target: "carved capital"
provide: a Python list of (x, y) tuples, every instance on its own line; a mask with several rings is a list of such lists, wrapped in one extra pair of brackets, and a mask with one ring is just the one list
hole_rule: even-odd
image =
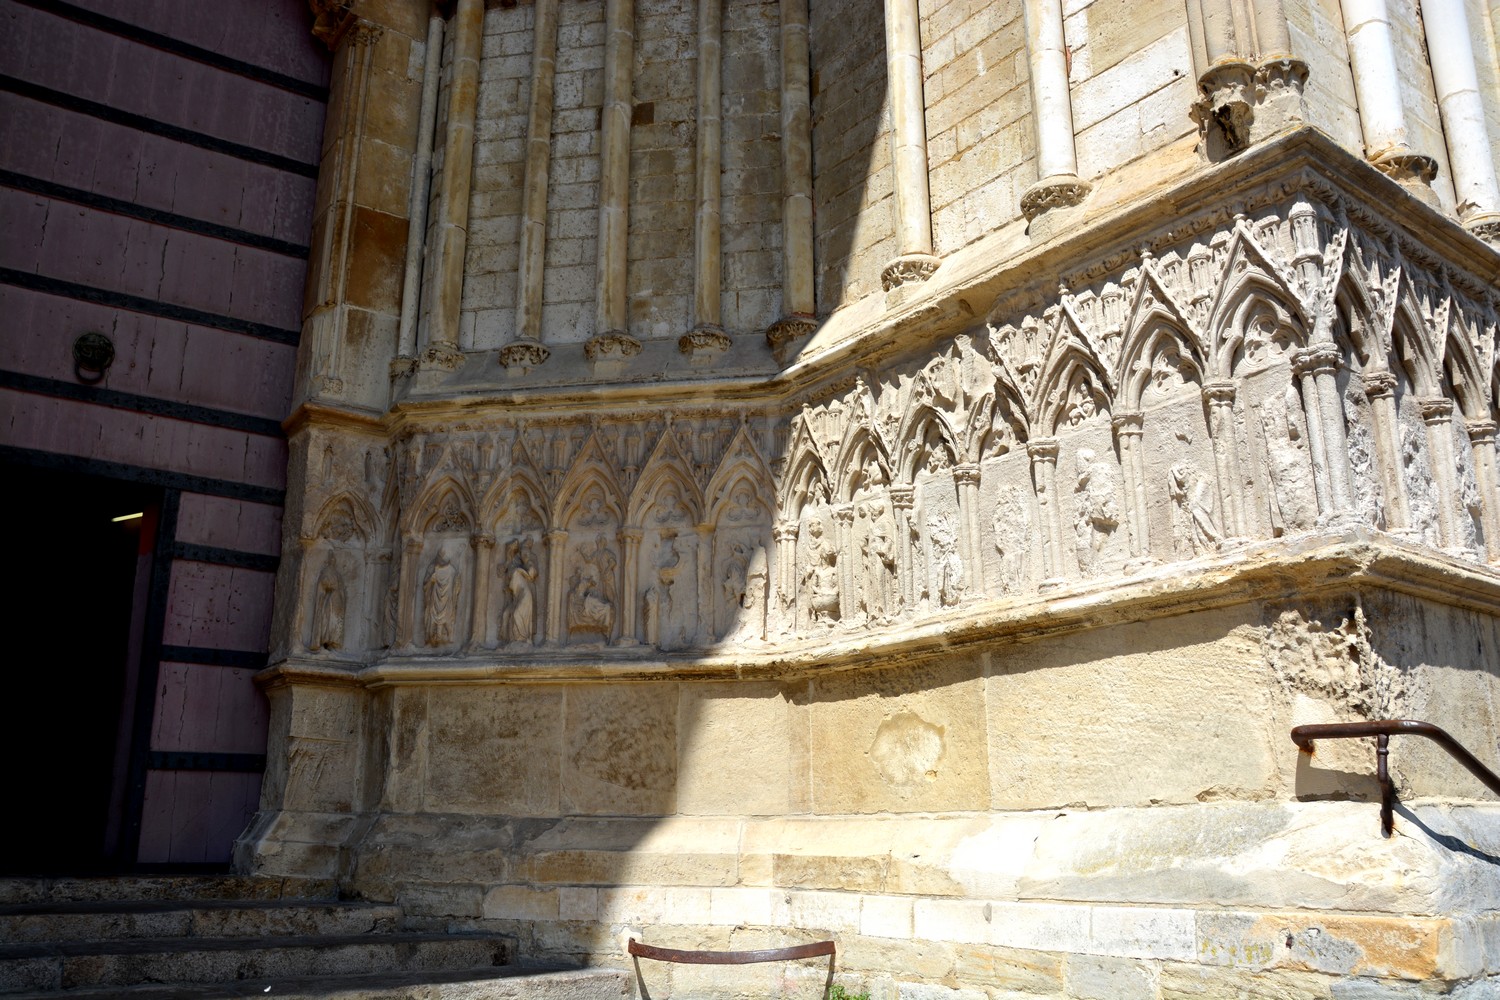
[(835, 521), (845, 527), (851, 526), (854, 520), (855, 511), (852, 505), (846, 505), (834, 509), (833, 514)]
[(1493, 445), (1496, 437), (1497, 425), (1495, 421), (1487, 419), (1466, 419), (1465, 424), (1471, 443), (1477, 445)]
[(960, 486), (969, 485), (977, 487), (980, 481), (980, 468), (978, 464), (965, 463), (953, 466), (951, 471), (955, 484)]
[(789, 346), (799, 339), (811, 336), (817, 329), (817, 322), (812, 316), (803, 314), (792, 314), (777, 321), (767, 328), (765, 335), (768, 345), (776, 355), (779, 362), (783, 360), (781, 355)]
[(615, 355), (621, 358), (628, 358), (640, 353), (642, 344), (623, 330), (610, 330), (592, 337), (585, 345), (584, 350), (586, 358), (591, 361), (603, 359)]
[(419, 368), (419, 359), (411, 356), (399, 355), (391, 360), (389, 364), (389, 376), (392, 381), (413, 376)]
[(496, 544), (496, 539), (492, 534), (480, 532), (472, 535), (472, 543), (476, 549), (493, 549)]
[(681, 353), (691, 356), (710, 356), (721, 354), (731, 346), (731, 338), (718, 326), (704, 323), (679, 338), (678, 347)]
[(1224, 59), (1209, 69), (1198, 78), (1200, 97), (1190, 110), (1190, 118), (1198, 124), (1209, 159), (1217, 160), (1245, 149), (1249, 146), (1254, 113), (1255, 79), (1256, 67), (1242, 60)]
[(1056, 463), (1060, 446), (1055, 438), (1033, 439), (1027, 445), (1027, 452), (1033, 461), (1039, 463)]
[(1451, 421), (1454, 407), (1453, 400), (1444, 397), (1418, 399), (1418, 403), (1422, 419), (1429, 424), (1441, 424)]
[(1364, 390), (1368, 398), (1374, 399), (1392, 396), (1398, 381), (1393, 373), (1386, 371), (1374, 371), (1363, 374)]
[(1142, 436), (1144, 416), (1140, 411), (1123, 411), (1115, 414), (1111, 421), (1116, 436), (1120, 438)]
[(464, 363), (464, 355), (455, 344), (447, 342), (437, 342), (428, 347), (422, 358), (421, 367), (425, 369), (435, 369), (451, 372), (456, 370)]
[(1375, 167), (1392, 179), (1404, 184), (1430, 185), (1437, 175), (1437, 163), (1432, 157), (1403, 148), (1379, 153), (1370, 160)]
[(1234, 403), (1236, 392), (1236, 383), (1229, 381), (1215, 381), (1204, 384), (1202, 391), (1203, 398), (1212, 405), (1223, 406), (1229, 406)]
[(555, 547), (565, 543), (568, 537), (568, 532), (563, 529), (554, 529), (547, 532), (545, 536), (545, 541), (551, 546)]
[(1484, 213), (1469, 217), (1463, 221), (1464, 228), (1480, 239), (1500, 247), (1500, 213)]
[(644, 536), (644, 532), (642, 528), (638, 527), (629, 526), (621, 529), (620, 534), (621, 538), (628, 544), (633, 544), (638, 545)]
[(355, 17), (352, 12), (353, 0), (309, 0), (309, 6), (314, 18), (312, 34), (321, 41), (331, 50), (335, 50)]
[(928, 280), (941, 264), (941, 258), (923, 253), (901, 255), (885, 266), (881, 273), (881, 277), (883, 289), (888, 292), (905, 284), (918, 283)]
[(1328, 343), (1321, 343), (1302, 348), (1294, 353), (1292, 361), (1294, 370), (1299, 374), (1309, 374), (1318, 375), (1335, 373), (1339, 369), (1342, 359), (1340, 350), (1336, 344)]
[(1039, 180), (1024, 192), (1020, 200), (1020, 207), (1028, 221), (1053, 209), (1077, 206), (1083, 202), (1092, 189), (1090, 184), (1073, 175), (1056, 175)]
[(799, 533), (799, 525), (795, 522), (779, 522), (773, 528), (773, 537), (778, 542), (795, 542)]
[(519, 368), (524, 372), (541, 365), (547, 361), (550, 356), (550, 350), (538, 341), (526, 339), (518, 339), (501, 348), (498, 359), (499, 364), (507, 368)]
[(888, 495), (894, 507), (899, 510), (910, 510), (914, 507), (915, 489), (910, 486), (893, 486), (888, 489)]
[(1280, 93), (1291, 92), (1301, 95), (1309, 76), (1309, 68), (1306, 62), (1291, 56), (1276, 56), (1263, 61), (1256, 70), (1254, 80), (1258, 97), (1262, 100), (1273, 98)]

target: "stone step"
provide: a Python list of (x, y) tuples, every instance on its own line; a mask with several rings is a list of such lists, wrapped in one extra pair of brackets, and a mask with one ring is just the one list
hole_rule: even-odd
[(512, 940), (495, 935), (394, 933), (311, 937), (187, 938), (0, 945), (0, 994), (128, 986), (153, 983), (231, 983), (244, 980), (396, 972), (430, 972), (508, 965), (514, 953)]
[(228, 1000), (232, 998), (269, 997), (279, 1000), (487, 1000), (630, 1000), (631, 990), (629, 975), (617, 970), (589, 969), (554, 970), (512, 966), (423, 973), (377, 973), (256, 980), (209, 984), (150, 984), (141, 986), (7, 994), (5, 1000)]
[(354, 935), (397, 930), (401, 910), (394, 905), (331, 901), (210, 899), (184, 902), (159, 900), (128, 902), (59, 902), (0, 906), (0, 942), (28, 943), (156, 938), (273, 937), (321, 935)]
[(229, 900), (329, 899), (336, 895), (336, 886), (330, 881), (302, 879), (265, 878), (249, 876), (176, 876), (0, 877), (0, 905), (12, 905), (78, 902)]

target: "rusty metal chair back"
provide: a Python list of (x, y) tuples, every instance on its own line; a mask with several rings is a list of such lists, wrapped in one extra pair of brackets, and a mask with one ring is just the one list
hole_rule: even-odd
[(828, 956), (828, 972), (822, 995), (827, 997), (831, 989), (835, 968), (835, 941), (828, 940), (780, 948), (731, 951), (687, 950), (667, 948), (650, 945), (629, 938), (627, 948), (628, 953), (635, 962), (639, 981), (639, 958), (677, 964), (706, 965), (738, 965), (793, 961)]

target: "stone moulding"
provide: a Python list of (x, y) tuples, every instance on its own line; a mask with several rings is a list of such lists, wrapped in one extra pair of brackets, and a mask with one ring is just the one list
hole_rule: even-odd
[(1294, 549), (1272, 544), (1251, 547), (1190, 567), (1147, 567), (1127, 578), (1009, 600), (986, 600), (942, 617), (860, 637), (844, 637), (836, 648), (821, 639), (780, 648), (744, 647), (694, 650), (690, 656), (676, 657), (641, 648), (629, 659), (601, 659), (596, 653), (536, 650), (516, 658), (484, 652), (462, 657), (399, 656), (362, 664), (301, 654), (281, 659), (255, 676), (261, 686), (305, 683), (361, 687), (448, 682), (522, 683), (590, 679), (644, 680), (690, 676), (696, 679), (791, 679), (831, 671), (916, 666), (1015, 642), (1030, 642), (1125, 624), (1260, 601), (1294, 598), (1301, 603), (1353, 592), (1389, 592), (1500, 617), (1500, 575), (1401, 541), (1357, 531), (1315, 534), (1299, 540)]

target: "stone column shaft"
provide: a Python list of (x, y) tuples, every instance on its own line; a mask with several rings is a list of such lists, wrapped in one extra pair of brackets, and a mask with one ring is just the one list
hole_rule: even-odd
[(1459, 219), (1486, 239), (1500, 239), (1500, 192), (1478, 77), (1468, 18), (1463, 0), (1423, 0), (1421, 11), (1435, 87), (1448, 151)]
[(915, 579), (910, 537), (911, 529), (911, 513), (914, 503), (914, 488), (907, 486), (892, 486), (889, 491), (893, 509), (897, 535), (896, 544), (897, 548), (903, 609), (911, 609), (915, 607), (917, 595), (914, 591)]
[(1396, 64), (1392, 31), (1386, 0), (1341, 0), (1347, 42), (1367, 158), (1379, 166), (1389, 164), (1396, 169), (1408, 169), (1412, 155), (1400, 91), (1400, 76)]
[(813, 220), (810, 105), (809, 31), (807, 0), (781, 0), (781, 103), (783, 194), (783, 315), (790, 317), (804, 317), (810, 320), (814, 313)]
[[(796, 600), (794, 577), (795, 573), (795, 547), (798, 531), (797, 522), (779, 522), (773, 529), (776, 550), (775, 597), (771, 605), (783, 616), (792, 615), (794, 620)], [(794, 622), (783, 619), (783, 626), (790, 627)]]
[(437, 115), (444, 27), (444, 20), (435, 13), (429, 19), (424, 63), (423, 80), (416, 149), (413, 163), (408, 213), (409, 223), (398, 338), (398, 357), (407, 371), (415, 358), (431, 180), (431, 165)]
[(1363, 375), (1366, 394), (1371, 404), (1373, 426), (1372, 435), (1379, 453), (1378, 457), (1382, 489), (1385, 499), (1385, 514), (1388, 528), (1391, 532), (1400, 534), (1409, 531), (1412, 525), (1408, 499), (1402, 474), (1397, 432), (1398, 419), (1394, 394), (1396, 379), (1391, 372), (1370, 372)]
[(834, 509), (833, 515), (840, 589), (839, 600), (840, 604), (839, 613), (840, 621), (850, 621), (854, 612), (858, 610), (858, 589), (853, 571), (854, 556), (853, 537), (854, 509), (851, 504)]
[(926, 280), (939, 264), (933, 253), (919, 15), (917, 0), (885, 0), (886, 52), (892, 123), (892, 155), (894, 176), (896, 241), (899, 255), (882, 273), (883, 285), (888, 291), (906, 282)]
[(623, 583), (621, 589), (622, 603), (620, 643), (630, 645), (638, 642), (640, 629), (639, 612), (639, 571), (640, 549), (644, 531), (632, 526), (621, 530), (623, 554)]
[(541, 337), (541, 322), (545, 260), (546, 228), (557, 36), (558, 0), (536, 0), (534, 11), (534, 41), (519, 251), (516, 317), (516, 339), (539, 344)]
[(472, 540), (474, 562), (473, 601), (468, 645), (470, 649), (489, 648), (488, 628), (490, 623), (488, 613), (491, 578), (494, 572), (494, 554), (496, 542), (494, 536), (487, 534), (476, 534)]
[(1334, 509), (1328, 468), (1329, 462), (1318, 389), (1306, 349), (1294, 357), (1294, 372), (1300, 384), (1302, 406), (1309, 446), (1309, 455), (1313, 467), (1315, 488), (1320, 514), (1325, 517), (1331, 516)]
[(623, 354), (637, 352), (640, 346), (628, 335), (627, 287), (630, 130), (633, 105), (632, 87), (634, 58), (634, 0), (606, 0), (605, 88), (601, 132), (601, 168), (597, 270), (598, 293), (595, 337), (586, 351), (591, 358), (615, 348)]
[(721, 325), (721, 258), (722, 88), (722, 0), (698, 0), (697, 147), (697, 200), (695, 220), (695, 320), (697, 326), (718, 329)]
[(1452, 445), (1452, 426), (1453, 402), (1441, 397), (1418, 400), (1422, 417), (1427, 429), (1427, 438), (1431, 468), (1439, 500), (1438, 505), (1439, 525), (1442, 547), (1455, 549), (1460, 543), (1455, 514), (1460, 500), (1454, 474), (1455, 460)]
[(1056, 490), (1056, 465), (1059, 449), (1056, 439), (1034, 439), (1027, 444), (1027, 451), (1031, 460), (1033, 480), (1044, 528), (1044, 555), (1045, 579), (1042, 585), (1056, 585), (1064, 581), (1066, 575), (1063, 568), (1062, 553), (1063, 541), (1061, 519)]
[(1496, 442), (1496, 424), (1493, 420), (1466, 420), (1474, 460), (1473, 464), (1482, 504), (1482, 521), (1485, 538), (1485, 558), (1492, 563), (1500, 558), (1500, 477), (1497, 477)]
[(1204, 386), (1204, 393), (1209, 405), (1209, 430), (1213, 446), (1221, 507), (1224, 513), (1226, 534), (1235, 537), (1243, 537), (1248, 533), (1241, 489), (1242, 480), (1238, 457), (1239, 449), (1235, 434), (1235, 422), (1233, 412), (1235, 385), (1231, 382), (1215, 382)]
[(1061, 0), (1025, 0), (1024, 13), (1031, 74), (1031, 88), (1038, 155), (1037, 181), (1021, 198), (1023, 214), (1029, 219), (1051, 208), (1078, 204), (1089, 189), (1077, 176), (1077, 161), (1068, 71), (1068, 52), (1064, 32)]
[(548, 569), (547, 580), (547, 617), (545, 634), (548, 642), (554, 645), (563, 645), (566, 635), (566, 610), (564, 606), (566, 559), (568, 532), (563, 530), (548, 531), (545, 537), (547, 548)]
[(453, 19), (453, 61), (448, 93), (447, 120), (436, 239), (438, 251), (434, 307), (429, 320), (429, 360), (440, 367), (454, 367), (459, 360), (459, 333), (474, 142), (484, 10), (483, 0), (458, 0)]
[(696, 631), (688, 639), (698, 642), (711, 641), (715, 638), (714, 592), (713, 567), (713, 524), (705, 523), (696, 526), (697, 544), (697, 592), (694, 596), (697, 609)]
[(1125, 497), (1132, 556), (1136, 559), (1148, 558), (1150, 554), (1147, 516), (1146, 487), (1141, 451), (1141, 441), (1143, 430), (1143, 415), (1139, 412), (1120, 412), (1113, 417), (1112, 424), (1119, 449), (1122, 469), (1125, 479)]
[(964, 539), (961, 548), (965, 563), (964, 580), (969, 598), (979, 597), (985, 591), (979, 520), (979, 505), (980, 467), (976, 464), (962, 464), (954, 466), (953, 475), (959, 506), (960, 518)]

